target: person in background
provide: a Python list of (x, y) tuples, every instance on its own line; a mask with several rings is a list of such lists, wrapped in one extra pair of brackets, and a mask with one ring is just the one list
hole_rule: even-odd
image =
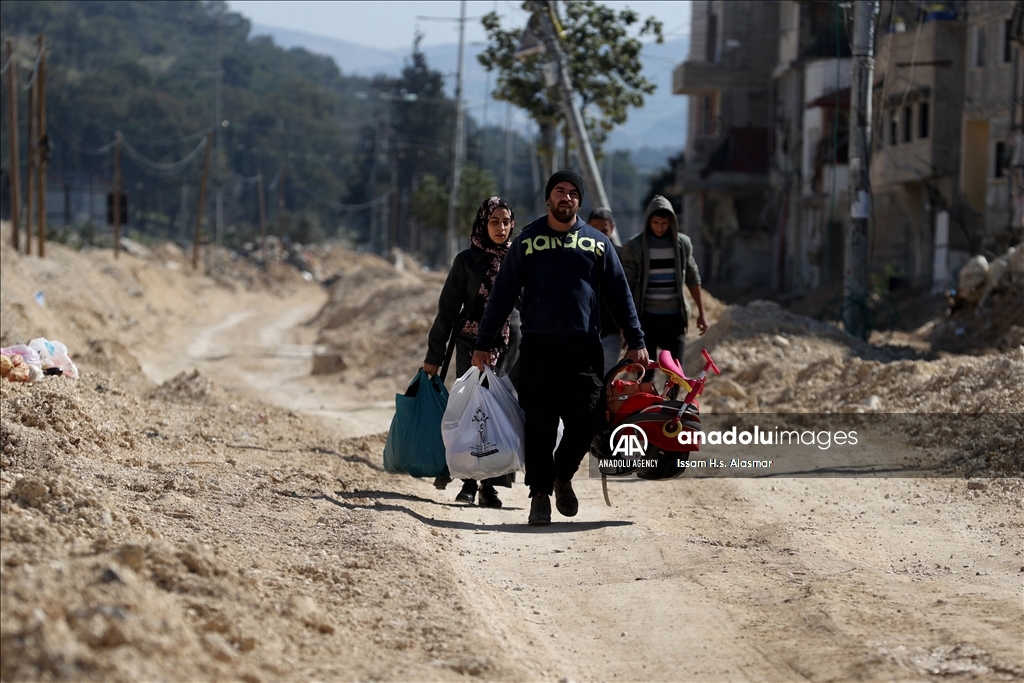
[[(606, 375), (622, 356), (624, 346), (622, 332), (615, 322), (607, 301), (601, 300), (601, 339), (604, 355), (604, 372)], [(607, 236), (611, 240), (617, 254), (621, 260), (622, 247), (617, 245), (615, 219), (610, 209), (602, 208), (592, 210), (586, 222)]]
[[(581, 176), (567, 169), (551, 175), (545, 190), (548, 213), (527, 226), (512, 242), (481, 321), (472, 361), (477, 368), (491, 363), (494, 348), (501, 344), (501, 325), (521, 298), (523, 340), (521, 347), (519, 400), (525, 414), (525, 482), (530, 488), (531, 504), (528, 523), (535, 526), (551, 524), (551, 496), (554, 492), (557, 510), (566, 517), (576, 516), (579, 504), (570, 482), (591, 445), (599, 418), (596, 408), (601, 395), (603, 361), (599, 299), (604, 296), (628, 343), (627, 357), (645, 364), (648, 360), (642, 333), (619, 259), (606, 236), (584, 223), (577, 215), (584, 188)], [(559, 420), (564, 424), (562, 439), (555, 449)]]
[[(700, 336), (708, 330), (702, 296), (699, 275), (690, 238), (679, 230), (678, 220), (671, 204), (664, 196), (656, 195), (650, 202), (646, 212), (644, 229), (623, 246), (622, 262), (651, 356), (655, 357), (658, 349), (667, 350), (682, 363), (690, 310), (683, 289), (685, 284), (698, 308), (697, 325)], [(674, 386), (671, 397), (675, 398), (679, 388)]]
[[(456, 256), (439, 298), (438, 311), (428, 336), (428, 348), (423, 367), (428, 376), (436, 374), (444, 363), (448, 343), (455, 329), (454, 355), (456, 374), (461, 377), (470, 367), (479, 325), (503, 260), (509, 248), (514, 227), (514, 212), (504, 199), (495, 196), (484, 201), (480, 206), (472, 228), (470, 247)], [(520, 329), (519, 311), (515, 308), (502, 320), (488, 360), (498, 375), (509, 375), (513, 382), (517, 381)], [(479, 506), (484, 507), (503, 507), (494, 486), (511, 487), (512, 475), (484, 480), (479, 486)], [(455, 501), (472, 504), (478, 493), (478, 482), (467, 478)], [(434, 483), (436, 488), (443, 489), (451, 479), (437, 478)]]

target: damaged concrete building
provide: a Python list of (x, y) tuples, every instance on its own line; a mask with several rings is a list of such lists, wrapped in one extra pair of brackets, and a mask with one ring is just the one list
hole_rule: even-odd
[(678, 166), (674, 194), (682, 199), (682, 225), (693, 241), (696, 259), (704, 282), (717, 284), (717, 291), (771, 286), (775, 275), (775, 221), (770, 200), (769, 168), (772, 145), (772, 102), (771, 73), (774, 62), (764, 56), (776, 53), (778, 41), (778, 7), (776, 3), (712, 0), (695, 0), (692, 4), (690, 57), (676, 68), (673, 75), (673, 93), (689, 95), (688, 137), (683, 163)]
[(849, 142), (849, 118), (851, 59), (847, 25), (838, 2), (802, 2), (787, 0), (779, 3), (780, 35), (773, 74), (775, 98), (774, 115), (775, 142), (771, 178), (773, 199), (779, 207), (776, 257), (780, 266), (773, 282), (777, 290), (799, 296), (830, 286), (842, 277), (843, 234), (848, 222), (847, 197)]
[[(694, 0), (690, 57), (674, 70), (674, 93), (688, 95), (689, 133), (683, 162), (677, 166), (674, 191), (681, 200), (684, 229), (692, 237), (704, 280), (723, 294), (773, 290), (782, 297), (801, 297), (841, 287), (844, 234), (849, 222), (848, 173), (850, 102), (850, 11), (846, 3), (797, 0), (773, 2)], [(957, 269), (973, 254), (995, 255), (1021, 240), (1024, 215), (1024, 152), (1022, 145), (1024, 70), (1020, 68), (1024, 0), (977, 0), (970, 2), (893, 1), (880, 3), (875, 49), (871, 175), (874, 202), (869, 238), (869, 268), (892, 286), (939, 290), (951, 286)]]

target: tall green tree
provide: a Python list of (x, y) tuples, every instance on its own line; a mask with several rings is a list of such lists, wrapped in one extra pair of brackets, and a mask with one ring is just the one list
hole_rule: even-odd
[[(641, 37), (652, 36), (659, 43), (663, 42), (662, 23), (652, 16), (642, 20), (637, 12), (627, 9), (616, 11), (592, 0), (565, 3), (565, 16), (561, 19), (562, 29), (561, 44), (568, 61), (570, 75), (592, 146), (599, 157), (601, 146), (612, 129), (627, 120), (629, 107), (643, 107), (644, 96), (654, 93), (656, 86), (641, 75)], [(550, 59), (543, 51), (518, 61), (514, 54), (523, 29), (516, 27), (502, 28), (497, 12), (491, 12), (481, 19), (488, 36), (488, 47), (477, 57), (486, 70), (499, 73), (494, 98), (509, 102), (527, 111), (540, 127), (546, 168), (552, 168), (557, 144), (557, 130), (565, 124), (557, 91), (546, 86), (543, 65)]]
[[(491, 173), (478, 167), (473, 162), (468, 162), (463, 170), (456, 212), (458, 231), (461, 236), (469, 236), (480, 204), (484, 200), (496, 194), (496, 181)], [(425, 227), (441, 231), (446, 230), (449, 186), (433, 174), (427, 174), (414, 194), (412, 210), (414, 216)]]

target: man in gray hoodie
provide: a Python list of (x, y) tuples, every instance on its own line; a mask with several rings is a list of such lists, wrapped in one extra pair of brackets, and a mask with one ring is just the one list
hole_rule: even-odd
[(690, 238), (679, 231), (678, 220), (670, 202), (657, 194), (647, 208), (644, 229), (623, 246), (622, 263), (651, 358), (656, 360), (656, 350), (665, 349), (682, 362), (690, 310), (683, 289), (685, 284), (698, 308), (697, 326), (701, 336), (708, 330), (702, 298), (699, 272), (693, 256), (693, 248)]

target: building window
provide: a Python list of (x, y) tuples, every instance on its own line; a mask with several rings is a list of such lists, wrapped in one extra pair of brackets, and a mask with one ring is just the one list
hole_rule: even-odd
[(912, 106), (905, 106), (902, 111), (902, 142), (912, 142)]
[(896, 110), (889, 111), (889, 143), (892, 147), (898, 143), (898, 120)]
[(1012, 60), (1012, 46), (1011, 37), (1012, 33), (1011, 24), (1012, 20), (1008, 19), (1001, 23), (1002, 40), (1001, 41), (1002, 51), (1001, 60), (1003, 64), (1009, 64)]
[(986, 39), (985, 31), (986, 27), (985, 24), (977, 24), (971, 27), (971, 53), (972, 55), (971, 66), (976, 67), (981, 67), (985, 66)]
[(1008, 146), (1006, 142), (1000, 141), (995, 144), (993, 177), (996, 179), (1006, 177), (1009, 159), (1008, 150)]
[(928, 138), (929, 134), (930, 114), (930, 109), (928, 101), (923, 101), (918, 104), (918, 138)]

